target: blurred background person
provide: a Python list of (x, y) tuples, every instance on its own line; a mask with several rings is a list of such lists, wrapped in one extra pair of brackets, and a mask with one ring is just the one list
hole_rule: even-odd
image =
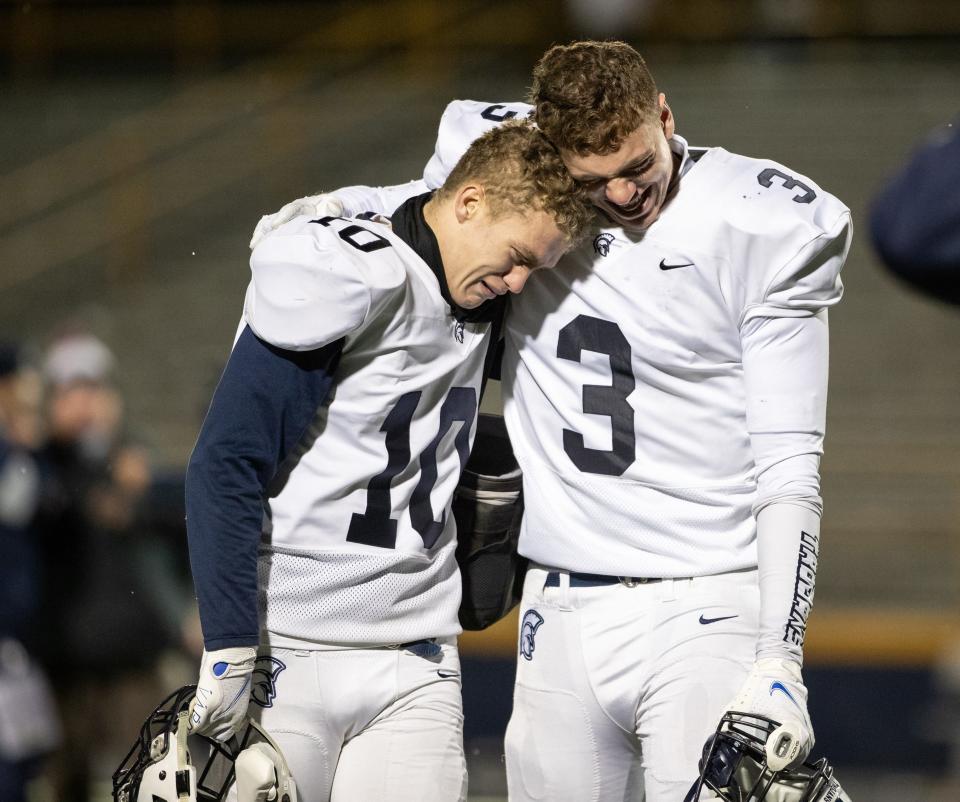
[(932, 297), (955, 304), (960, 303), (960, 117), (954, 122), (940, 127), (915, 149), (904, 165), (884, 184), (872, 202), (870, 226), (874, 246), (882, 260), (894, 275)]
[(36, 614), (40, 599), (40, 563), (34, 520), (40, 497), (39, 473), (32, 453), (38, 433), (37, 382), (36, 372), (23, 364), (20, 347), (11, 343), (0, 343), (0, 798), (6, 802), (25, 802), (29, 788), (39, 777), (43, 759), (60, 741), (59, 723), (45, 677), (30, 654), (36, 631)]
[(104, 787), (145, 715), (162, 696), (166, 685), (161, 674), (165, 654), (181, 645), (181, 627), (190, 595), (182, 590), (183, 572), (177, 551), (183, 549), (182, 513), (175, 531), (164, 530), (151, 510), (152, 471), (146, 449), (132, 438), (126, 424), (124, 400), (116, 379), (116, 363), (110, 348), (91, 334), (80, 332), (58, 337), (49, 348), (42, 363), (46, 385), (46, 439), (38, 452), (44, 480), (39, 522), (44, 588), (38, 647), (53, 679), (64, 720), (65, 738), (52, 775), (56, 800), (84, 800)]
[[(929, 298), (960, 305), (960, 117), (953, 122), (938, 127), (913, 149), (907, 160), (881, 187), (872, 200), (870, 220), (871, 242), (886, 268), (899, 279)], [(934, 685), (937, 695), (931, 710), (931, 730), (950, 746), (950, 774), (939, 791), (943, 799), (960, 798), (960, 637), (955, 635), (944, 643), (933, 661)]]

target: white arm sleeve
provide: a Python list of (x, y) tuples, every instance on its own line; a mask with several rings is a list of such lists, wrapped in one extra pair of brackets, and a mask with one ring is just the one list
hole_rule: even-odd
[(379, 187), (371, 187), (360, 185), (339, 188), (332, 193), (343, 205), (343, 217), (354, 217), (366, 212), (371, 212), (389, 217), (401, 205), (410, 198), (430, 191), (424, 179), (416, 179), (403, 184)]
[(744, 371), (747, 394), (747, 422), (756, 463), (758, 490), (754, 511), (757, 516), (758, 555), (761, 609), (757, 658), (789, 658), (801, 665), (805, 629), (814, 594), (822, 503), (819, 493), (819, 464), (825, 428), (828, 363), (828, 330), (826, 309), (808, 317), (752, 318), (741, 327)]
[(819, 514), (822, 508), (819, 492), (819, 460), (822, 453), (825, 427), (828, 372), (828, 333), (827, 310), (803, 317), (761, 317), (748, 319), (741, 327), (744, 378), (747, 400), (747, 424), (756, 465), (758, 491), (753, 513), (758, 514), (766, 505), (776, 501), (787, 501), (804, 506)]

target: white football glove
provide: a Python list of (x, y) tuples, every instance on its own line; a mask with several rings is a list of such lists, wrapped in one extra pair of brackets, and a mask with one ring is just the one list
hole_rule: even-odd
[(318, 194), (297, 199), (283, 206), (279, 211), (262, 217), (254, 230), (249, 246), (252, 251), (266, 235), (285, 223), (297, 217), (306, 215), (318, 217), (333, 216), (331, 217), (343, 216), (343, 204), (333, 194)]
[(258, 651), (253, 647), (232, 647), (203, 653), (196, 694), (189, 711), (189, 730), (223, 741), (229, 739), (239, 728), (245, 718), (250, 696), (252, 675)]
[(775, 658), (764, 658), (756, 662), (739, 692), (726, 709), (732, 713), (745, 713), (764, 716), (780, 724), (767, 738), (765, 748), (768, 767), (775, 771), (794, 766), (806, 759), (814, 744), (813, 728), (807, 709), (807, 690), (803, 683), (799, 665), (791, 660)]

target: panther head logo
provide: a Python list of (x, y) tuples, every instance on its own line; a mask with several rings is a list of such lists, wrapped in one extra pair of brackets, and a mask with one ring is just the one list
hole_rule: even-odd
[(535, 638), (537, 630), (543, 624), (544, 619), (537, 611), (530, 609), (524, 615), (522, 621), (520, 635), (520, 653), (527, 660), (532, 660), (535, 647)]
[(283, 662), (272, 656), (262, 656), (257, 659), (253, 672), (251, 696), (252, 701), (264, 708), (271, 707), (276, 696), (276, 684), (278, 675), (287, 667)]

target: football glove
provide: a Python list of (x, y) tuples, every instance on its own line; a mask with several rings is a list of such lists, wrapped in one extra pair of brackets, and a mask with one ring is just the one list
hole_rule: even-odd
[(285, 223), (299, 216), (336, 217), (343, 215), (343, 205), (337, 197), (331, 194), (318, 194), (297, 199), (283, 206), (279, 211), (262, 217), (254, 230), (249, 246), (252, 251), (266, 235)]
[(729, 714), (743, 713), (764, 716), (780, 724), (766, 737), (765, 748), (768, 766), (775, 771), (800, 764), (809, 754), (814, 744), (813, 728), (807, 709), (807, 690), (803, 683), (799, 665), (791, 660), (775, 658), (764, 658), (756, 662), (739, 692), (727, 708)]
[(251, 679), (257, 655), (255, 647), (232, 647), (203, 653), (195, 697), (189, 708), (189, 730), (223, 741), (227, 740), (238, 730), (245, 719), (251, 690)]

